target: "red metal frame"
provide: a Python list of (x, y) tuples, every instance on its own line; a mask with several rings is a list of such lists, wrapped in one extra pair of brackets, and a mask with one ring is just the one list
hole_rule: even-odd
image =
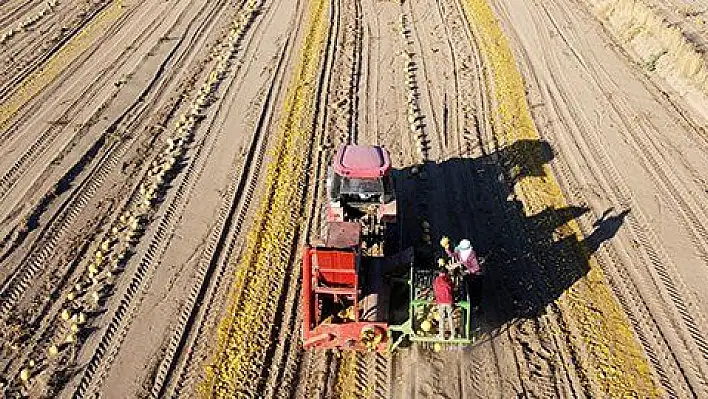
[[(353, 249), (312, 248), (306, 245), (303, 256), (303, 268), (302, 272), (303, 280), (303, 347), (308, 348), (336, 348), (358, 350), (369, 350), (360, 340), (362, 329), (373, 328), (383, 337), (375, 350), (382, 351), (387, 350), (387, 323), (360, 321), (359, 316), (358, 253)], [(317, 306), (320, 296), (344, 296), (353, 302), (355, 320), (341, 323), (320, 323), (321, 316), (318, 312)]]
[(374, 350), (379, 351), (386, 351), (388, 347), (388, 338), (387, 336), (388, 324), (379, 322), (350, 322), (348, 323), (320, 325), (309, 331), (308, 337), (304, 340), (303, 347), (306, 349), (335, 349), (333, 348), (361, 351), (366, 351), (370, 349), (360, 341), (361, 331), (364, 329), (374, 327), (383, 338)]

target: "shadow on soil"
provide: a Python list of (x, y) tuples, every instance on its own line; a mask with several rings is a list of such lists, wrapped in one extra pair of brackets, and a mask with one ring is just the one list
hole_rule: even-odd
[[(473, 301), (479, 302), (480, 310), (476, 317), (484, 330), (495, 330), (512, 321), (524, 318), (533, 318), (543, 314), (547, 306), (589, 271), (588, 257), (616, 234), (629, 210), (617, 214), (610, 208), (594, 224), (595, 229), (586, 239), (580, 239), (573, 234), (567, 223), (585, 214), (589, 208), (571, 205), (562, 209), (548, 208), (531, 215), (526, 215), (521, 203), (513, 194), (513, 188), (516, 183), (530, 176), (542, 177), (547, 172), (543, 165), (553, 160), (553, 152), (549, 144), (543, 141), (526, 140), (517, 142), (501, 150), (476, 158), (453, 158), (440, 163), (428, 162), (417, 171), (412, 167), (396, 171), (395, 177), (397, 194), (404, 232), (404, 246), (413, 245), (418, 249), (416, 258), (434, 268), (436, 258), (444, 255), (438, 241), (445, 234), (455, 243), (464, 238), (470, 239), (479, 257), (484, 258), (484, 275), (472, 295)], [(422, 217), (417, 215), (426, 215), (431, 227), (431, 245), (425, 245), (420, 238), (423, 234), (421, 225)]]

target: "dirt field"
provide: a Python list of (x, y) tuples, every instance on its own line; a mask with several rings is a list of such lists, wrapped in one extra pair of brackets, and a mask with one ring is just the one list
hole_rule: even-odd
[[(708, 68), (704, 54), (708, 36), (708, 4), (684, 0), (308, 0), (30, 1), (8, 0), (0, 3), (0, 390), (3, 397), (378, 397), (382, 398), (563, 397), (708, 397), (708, 179)], [(445, 346), (441, 352), (419, 344), (386, 354), (301, 350), (300, 248), (319, 234), (326, 168), (337, 146), (347, 143), (380, 144), (391, 152), (404, 244), (437, 253), (439, 237), (469, 238), (486, 264), (481, 306), (472, 323), (477, 340), (469, 347)]]

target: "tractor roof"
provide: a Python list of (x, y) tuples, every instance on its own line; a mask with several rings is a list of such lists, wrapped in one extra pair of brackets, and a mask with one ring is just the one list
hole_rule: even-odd
[(334, 161), (334, 168), (337, 174), (348, 177), (359, 178), (375, 178), (384, 176), (388, 174), (391, 168), (391, 163), (388, 151), (383, 148), (378, 146), (360, 145), (345, 145), (339, 148)]

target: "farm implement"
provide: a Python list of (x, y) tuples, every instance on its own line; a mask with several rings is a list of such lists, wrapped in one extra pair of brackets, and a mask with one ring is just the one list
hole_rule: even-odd
[(303, 255), (302, 268), (303, 344), (305, 348), (387, 351), (394, 350), (404, 342), (433, 344), (438, 343), (465, 345), (473, 342), (470, 333), (471, 309), (467, 290), (461, 276), (452, 276), (455, 283), (453, 314), (455, 338), (441, 340), (438, 335), (436, 307), (432, 288), (437, 271), (433, 260), (420, 261), (426, 256), (416, 256), (413, 247), (399, 252), (401, 237), (389, 155), (385, 149), (375, 146), (347, 145), (339, 149), (328, 172), (327, 185), (327, 201), (323, 210), (322, 230), (320, 239), (306, 246)]

